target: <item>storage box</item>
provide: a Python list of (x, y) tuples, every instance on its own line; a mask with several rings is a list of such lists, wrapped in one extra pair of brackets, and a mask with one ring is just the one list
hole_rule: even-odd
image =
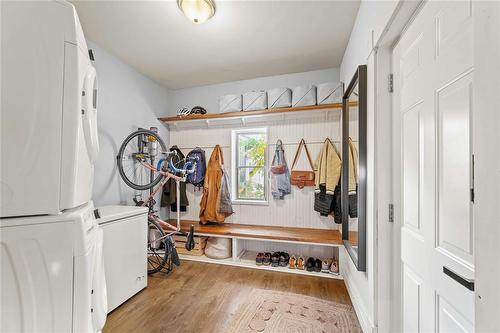
[(342, 95), (343, 93), (341, 84), (330, 82), (319, 84), (317, 86), (317, 105), (327, 104), (338, 103), (342, 102)]
[(185, 245), (187, 236), (183, 235), (174, 235), (173, 238), (175, 242), (175, 246), (178, 253), (181, 254), (197, 256), (201, 256), (203, 255), (207, 240), (207, 237), (195, 236), (194, 235), (195, 247), (190, 251), (186, 250)]
[(267, 96), (268, 100), (267, 105), (268, 109), (290, 107), (292, 104), (292, 93), (291, 89), (287, 88), (274, 88), (267, 91)]
[(304, 86), (299, 86), (293, 89), (292, 98), (292, 106), (299, 106), (316, 105), (316, 99), (317, 95), (316, 90), (316, 86), (310, 85), (302, 85)]
[(267, 109), (267, 93), (264, 91), (250, 91), (252, 92), (247, 92), (243, 94), (243, 111), (247, 111)]
[(242, 96), (240, 95), (224, 95), (219, 98), (219, 101), (220, 113), (233, 112), (242, 111)]

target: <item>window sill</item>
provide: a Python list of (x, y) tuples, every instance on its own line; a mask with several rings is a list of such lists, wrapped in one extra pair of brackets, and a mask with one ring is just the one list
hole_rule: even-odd
[(253, 205), (264, 206), (268, 206), (269, 204), (267, 200), (246, 200), (241, 199), (237, 200), (232, 200), (232, 204), (235, 205)]

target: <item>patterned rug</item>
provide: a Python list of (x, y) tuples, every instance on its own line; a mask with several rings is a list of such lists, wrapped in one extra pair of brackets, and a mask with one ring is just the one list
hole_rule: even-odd
[(356, 315), (352, 306), (301, 295), (260, 289), (254, 289), (249, 298), (238, 309), (226, 332), (255, 332), (278, 333), (314, 333), (346, 332), (362, 333)]

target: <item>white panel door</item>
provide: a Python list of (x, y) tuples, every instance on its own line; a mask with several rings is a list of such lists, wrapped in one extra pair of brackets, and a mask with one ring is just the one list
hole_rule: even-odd
[(395, 123), (394, 139), (400, 140), (399, 150), (394, 152), (399, 161), (394, 165), (401, 165), (401, 177), (395, 181), (400, 184), (400, 195), (402, 223), (401, 232), (402, 286), (403, 313), (402, 328), (404, 332), (474, 332), (474, 274), (473, 231), (473, 191), (471, 127), (473, 74), (472, 35), (472, 3), (468, 1), (429, 1), (424, 6), (401, 38), (393, 53), (393, 62), (397, 92), (394, 99)]

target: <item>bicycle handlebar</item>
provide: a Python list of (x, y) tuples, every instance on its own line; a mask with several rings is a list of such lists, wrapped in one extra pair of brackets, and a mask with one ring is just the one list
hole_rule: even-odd
[(184, 168), (176, 168), (172, 161), (172, 159), (170, 159), (169, 162), (169, 168), (176, 173), (190, 174), (194, 173), (196, 161), (193, 162), (191, 159), (187, 160), (183, 167)]
[[(173, 163), (173, 162), (171, 158), (168, 162), (168, 166), (170, 171), (176, 173), (188, 174), (192, 174), (194, 172), (197, 158), (189, 158), (187, 160), (182, 168), (177, 168)], [(166, 159), (160, 159), (157, 164), (156, 169), (158, 171), (160, 171), (163, 163), (164, 163)]]

